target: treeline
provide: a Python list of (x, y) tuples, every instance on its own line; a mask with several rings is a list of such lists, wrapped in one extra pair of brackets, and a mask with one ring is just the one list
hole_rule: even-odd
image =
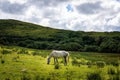
[(101, 52), (116, 53), (120, 53), (120, 37), (118, 36), (108, 37), (110, 36), (92, 36), (86, 35), (82, 32), (70, 32), (66, 31), (68, 32), (61, 32), (63, 31), (59, 32), (47, 38), (46, 36), (46, 38), (36, 37), (25, 36), (23, 37), (19, 36), (5, 35), (0, 35), (0, 44), (7, 45), (12, 45), (25, 47), (29, 48), (42, 49), (55, 49), (60, 50), (77, 51), (82, 51), (97, 52)]
[(98, 52), (117, 53), (120, 53), (120, 32), (87, 32), (77, 31), (61, 30), (53, 29), (29, 23), (13, 20), (0, 20), (0, 44), (5, 45), (12, 45), (25, 47), (29, 48), (42, 49), (55, 49), (60, 50), (77, 51), (81, 51)]

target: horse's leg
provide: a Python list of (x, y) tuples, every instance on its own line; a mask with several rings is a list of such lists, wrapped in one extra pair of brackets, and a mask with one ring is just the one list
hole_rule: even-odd
[(64, 59), (65, 61), (64, 65), (67, 65), (67, 57), (65, 55)]
[(57, 64), (58, 63), (58, 59), (54, 57), (54, 64)]
[(54, 64), (56, 64), (56, 58), (54, 56)]
[(58, 59), (56, 57), (56, 63), (58, 63)]

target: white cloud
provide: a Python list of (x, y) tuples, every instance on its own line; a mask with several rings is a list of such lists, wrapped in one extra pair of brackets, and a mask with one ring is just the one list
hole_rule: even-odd
[(0, 18), (2, 19), (6, 19), (10, 18), (20, 20), (27, 21), (35, 23), (42, 25), (60, 29), (78, 30), (87, 31), (120, 31), (120, 1), (118, 0), (80, 0), (49, 0), (51, 1), (45, 0), (0, 0)]
[(9, 0), (11, 3), (15, 3), (24, 4), (29, 0)]

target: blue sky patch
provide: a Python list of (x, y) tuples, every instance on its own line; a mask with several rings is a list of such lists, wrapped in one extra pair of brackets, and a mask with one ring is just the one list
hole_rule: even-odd
[(73, 9), (71, 5), (72, 4), (68, 4), (66, 7), (67, 11), (69, 12), (73, 12)]

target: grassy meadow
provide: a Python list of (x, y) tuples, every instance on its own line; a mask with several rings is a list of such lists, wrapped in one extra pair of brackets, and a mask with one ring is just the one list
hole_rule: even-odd
[(51, 62), (48, 66), (47, 63), (47, 58), (51, 51), (52, 50), (42, 50), (25, 48), (21, 47), (11, 46), (0, 46), (0, 80), (120, 80), (120, 54), (103, 53), (87, 52), (79, 52), (69, 51), (70, 55), (70, 57), (69, 62), (67, 66), (64, 66), (62, 57), (59, 60), (59, 64), (54, 65), (53, 59), (51, 59)]

